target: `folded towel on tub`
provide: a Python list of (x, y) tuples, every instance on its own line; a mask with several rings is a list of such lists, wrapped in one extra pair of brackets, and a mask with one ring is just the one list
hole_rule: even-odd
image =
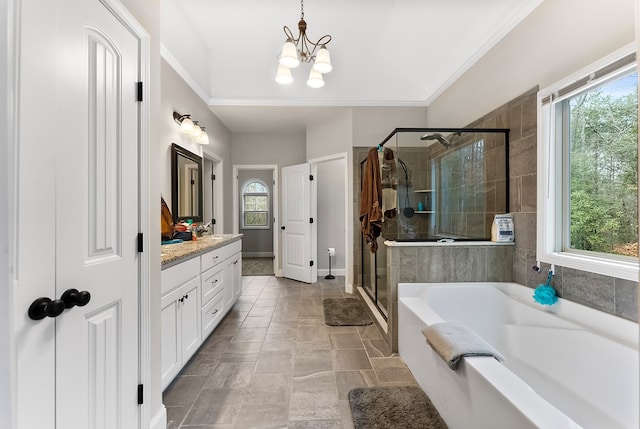
[(448, 365), (453, 370), (457, 369), (460, 361), (463, 357), (470, 356), (491, 356), (495, 358), (499, 361), (503, 361), (504, 357), (492, 346), (472, 331), (459, 324), (445, 322), (433, 324), (421, 330), (427, 341), (432, 348)]

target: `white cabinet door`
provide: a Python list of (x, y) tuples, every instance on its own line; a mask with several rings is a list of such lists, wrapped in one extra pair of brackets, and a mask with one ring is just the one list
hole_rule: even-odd
[(182, 367), (182, 353), (180, 345), (181, 330), (180, 305), (179, 299), (182, 295), (182, 289), (178, 288), (173, 291), (166, 294), (161, 300), (161, 331), (162, 335), (161, 342), (161, 359), (162, 389), (166, 388), (171, 381), (179, 372)]
[(163, 390), (180, 371), (201, 344), (200, 303), (200, 277), (198, 276), (164, 295), (161, 300), (161, 313), (162, 351), (161, 355), (162, 381)]
[(185, 365), (201, 344), (200, 324), (201, 312), (199, 293), (200, 277), (191, 281), (181, 288), (183, 295), (179, 300), (181, 307), (181, 340), (182, 364)]

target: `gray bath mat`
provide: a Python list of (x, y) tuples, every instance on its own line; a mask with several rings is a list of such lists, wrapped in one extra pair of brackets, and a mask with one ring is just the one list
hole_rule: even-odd
[(349, 393), (349, 398), (355, 429), (380, 429), (384, 428), (423, 429), (447, 429), (447, 426), (425, 393), (417, 386), (386, 386), (382, 387), (354, 388)]
[(272, 275), (274, 274), (273, 265), (273, 258), (267, 257), (242, 257), (242, 276), (259, 276)]
[(332, 326), (357, 326), (370, 325), (373, 323), (364, 305), (359, 299), (347, 298), (325, 298), (323, 301), (325, 324)]

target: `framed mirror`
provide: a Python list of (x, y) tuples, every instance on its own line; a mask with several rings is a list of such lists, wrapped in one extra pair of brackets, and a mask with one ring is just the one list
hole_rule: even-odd
[(202, 222), (203, 217), (202, 190), (202, 182), (203, 158), (172, 142), (171, 151), (172, 196), (172, 210), (174, 222), (191, 219), (195, 222)]

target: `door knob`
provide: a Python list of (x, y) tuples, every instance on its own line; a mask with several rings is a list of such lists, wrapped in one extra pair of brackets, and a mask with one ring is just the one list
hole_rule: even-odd
[(46, 317), (51, 317), (53, 318), (59, 316), (65, 309), (65, 305), (64, 301), (60, 300), (52, 300), (46, 297), (42, 297), (35, 300), (30, 306), (28, 310), (28, 316), (33, 320), (40, 320)]
[(281, 226), (281, 230), (285, 230), (285, 226)]
[(90, 292), (86, 291), (81, 291), (81, 292), (76, 289), (68, 289), (62, 294), (61, 299), (64, 303), (67, 309), (77, 306), (81, 307), (87, 305), (91, 298)]

